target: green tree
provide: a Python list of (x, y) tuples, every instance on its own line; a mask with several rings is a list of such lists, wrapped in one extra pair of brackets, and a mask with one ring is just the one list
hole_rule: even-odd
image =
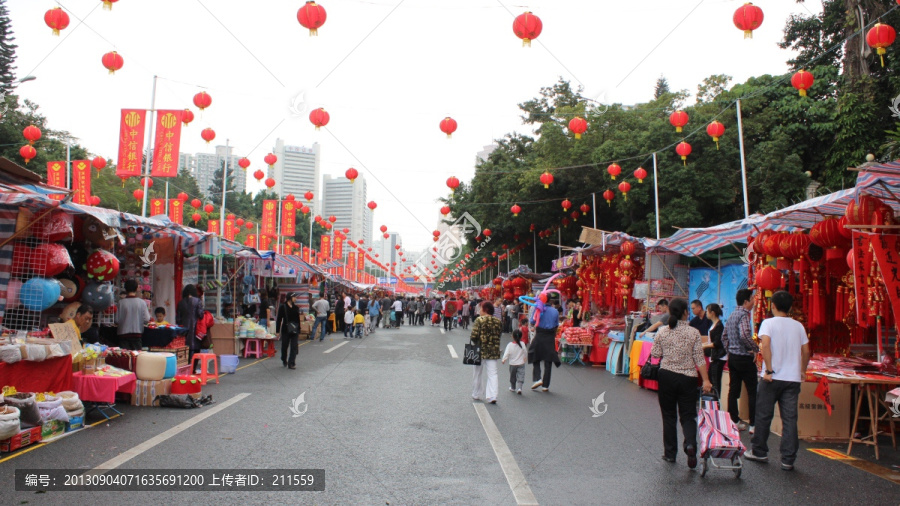
[(664, 95), (671, 92), (670, 87), (666, 78), (661, 75), (658, 79), (655, 86), (654, 93), (654, 99), (659, 99)]
[(14, 43), (14, 37), (8, 11), (6, 4), (6, 0), (0, 0), (0, 92), (4, 95), (12, 91), (15, 86), (15, 51), (17, 47)]

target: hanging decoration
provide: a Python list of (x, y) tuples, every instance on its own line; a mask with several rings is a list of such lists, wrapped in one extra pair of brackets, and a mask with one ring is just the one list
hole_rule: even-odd
[(574, 135), (576, 139), (581, 139), (582, 135), (586, 130), (588, 125), (585, 119), (580, 117), (576, 116), (569, 121), (568, 128)]
[(183, 192), (178, 192), (176, 199), (183, 203), (187, 201), (189, 197), (187, 193)]
[(117, 2), (120, 0), (102, 0), (104, 10), (112, 10), (112, 4)]
[(627, 195), (628, 193), (631, 189), (631, 184), (626, 181), (622, 181), (618, 186), (619, 190), (623, 193), (624, 199), (627, 203)]
[(258, 181), (262, 181), (265, 177), (265, 173), (261, 170), (257, 169), (253, 174), (253, 177)]
[(577, 220), (580, 215), (579, 211), (575, 210), (576, 211), (572, 211), (571, 216), (573, 220), (573, 222), (577, 222)]
[(103, 66), (109, 70), (109, 74), (113, 74), (122, 68), (124, 63), (123, 58), (115, 51), (113, 51), (108, 53), (104, 54), (101, 60)]
[(269, 167), (271, 169), (273, 168), (275, 163), (277, 163), (277, 156), (271, 153), (269, 153), (264, 157), (264, 161)]
[(212, 99), (210, 95), (206, 91), (202, 91), (194, 95), (193, 100), (194, 105), (201, 111), (205, 110), (207, 108), (211, 105)]
[(140, 184), (143, 188), (145, 186), (148, 188), (152, 188), (153, 184), (153, 179), (147, 178), (145, 177), (140, 179)]
[(672, 125), (676, 127), (676, 132), (679, 133), (683, 132), (683, 127), (689, 122), (689, 118), (688, 114), (681, 110), (677, 110), (670, 115), (669, 120)]
[(313, 1), (307, 1), (305, 5), (300, 8), (297, 13), (297, 19), (300, 24), (309, 30), (309, 36), (317, 36), (317, 29), (324, 25), (327, 15), (325, 9)]
[(691, 154), (692, 150), (691, 146), (687, 142), (683, 141), (676, 146), (676, 153), (681, 156), (684, 165), (686, 166), (686, 161), (687, 157)]
[(368, 208), (373, 211), (377, 208), (377, 204), (373, 201), (370, 201), (367, 205)]
[(565, 199), (561, 204), (562, 207), (564, 212), (568, 212), (568, 210), (572, 205), (571, 201), (570, 201), (567, 199)]
[(267, 178), (265, 181), (265, 185), (270, 189), (271, 189), (276, 185), (276, 181), (272, 178)]
[(441, 207), (440, 211), (443, 216), (447, 216), (451, 211), (450, 207), (446, 205)]
[(518, 204), (514, 204), (510, 209), (514, 217), (517, 217), (520, 212), (521, 212), (521, 208)]
[(310, 113), (309, 118), (310, 122), (314, 125), (316, 130), (318, 130), (322, 127), (326, 126), (330, 120), (330, 116), (328, 112), (323, 108), (317, 108)]
[(884, 66), (884, 58), (883, 56), (886, 52), (885, 48), (891, 46), (895, 40), (896, 36), (896, 32), (894, 28), (890, 26), (879, 22), (874, 25), (868, 32), (866, 36), (866, 41), (869, 46), (876, 49), (880, 58), (882, 69)]
[(313, 192), (311, 191), (307, 191), (306, 193), (305, 191), (304, 198), (308, 201), (306, 202), (310, 202), (313, 200), (314, 196)]
[(354, 183), (359, 174), (357, 170), (354, 168), (349, 168), (345, 173), (345, 177), (353, 183)]
[(103, 157), (97, 156), (92, 160), (92, 166), (97, 170), (98, 174), (102, 169), (106, 167), (107, 162)]
[(139, 202), (143, 200), (144, 196), (144, 191), (140, 189), (137, 189), (133, 191), (133, 197)]
[(459, 179), (454, 176), (451, 176), (451, 177), (447, 179), (446, 184), (451, 190), (453, 193), (459, 187), (460, 183)]
[(791, 81), (792, 86), (798, 90), (801, 97), (807, 96), (807, 91), (813, 84), (815, 79), (812, 73), (804, 70), (800, 70), (792, 76)]
[(443, 119), (440, 123), (440, 130), (446, 134), (448, 139), (452, 138), (452, 134), (457, 130), (457, 122), (449, 116)]
[(587, 215), (587, 214), (590, 210), (591, 209), (590, 206), (585, 203), (584, 203), (580, 206), (580, 210), (583, 215)]
[(211, 128), (207, 127), (201, 131), (201, 136), (206, 142), (208, 144), (213, 140), (215, 139), (216, 135), (215, 131)]
[(34, 147), (30, 145), (25, 145), (20, 148), (19, 152), (26, 164), (37, 156), (37, 153)]
[(612, 180), (615, 180), (617, 176), (621, 174), (622, 170), (620, 166), (616, 163), (612, 163), (612, 164), (608, 166), (607, 171), (611, 177)]
[(207, 214), (211, 214), (214, 210), (214, 206), (210, 203), (208, 203), (204, 205), (204, 210)]
[(101, 198), (98, 196), (94, 195), (90, 197), (90, 205), (95, 206), (99, 206), (101, 202)]
[(609, 207), (610, 206), (611, 208), (611, 203), (615, 197), (615, 193), (610, 189), (608, 189), (603, 192), (603, 197), (607, 202)]
[(645, 178), (646, 178), (648, 174), (646, 170), (641, 167), (639, 167), (639, 168), (635, 170), (633, 174), (636, 179), (638, 179), (638, 183), (642, 183)]
[(523, 47), (531, 47), (531, 41), (537, 38), (542, 33), (542, 21), (536, 16), (529, 11), (526, 12), (516, 17), (513, 24), (513, 30), (516, 36), (522, 39), (522, 43)]
[(725, 125), (715, 120), (708, 125), (706, 130), (708, 135), (711, 137), (716, 144), (718, 151), (719, 147), (719, 138), (724, 135), (725, 129)]
[(61, 30), (63, 30), (68, 27), (70, 20), (66, 12), (59, 7), (56, 7), (47, 11), (44, 16), (44, 21), (52, 30), (53, 35), (59, 36)]
[(184, 126), (188, 126), (194, 119), (194, 115), (192, 111), (191, 110), (186, 108), (182, 113), (182, 121)]
[(545, 189), (549, 188), (549, 185), (553, 183), (554, 179), (553, 175), (548, 172), (544, 172), (540, 177), (540, 181), (544, 186)]
[(240, 168), (246, 171), (249, 166), (251, 165), (251, 161), (247, 158), (243, 157), (237, 161)]
[(30, 145), (33, 145), (35, 141), (39, 140), (43, 134), (40, 129), (34, 125), (29, 125), (23, 129), (23, 135)]
[(744, 31), (744, 38), (752, 38), (752, 32), (761, 26), (764, 18), (763, 11), (758, 7), (748, 2), (736, 10), (733, 16), (734, 25), (739, 29)]
[(200, 209), (202, 203), (198, 198), (197, 200), (196, 198), (191, 200), (191, 206), (195, 208), (196, 209)]

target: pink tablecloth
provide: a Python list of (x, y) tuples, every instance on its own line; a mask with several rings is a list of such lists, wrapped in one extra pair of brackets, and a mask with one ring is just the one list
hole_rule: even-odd
[(111, 404), (115, 402), (115, 392), (133, 393), (136, 385), (136, 377), (134, 373), (130, 373), (120, 377), (116, 377), (93, 375), (84, 376), (81, 372), (77, 372), (72, 375), (72, 387), (82, 401), (107, 403)]

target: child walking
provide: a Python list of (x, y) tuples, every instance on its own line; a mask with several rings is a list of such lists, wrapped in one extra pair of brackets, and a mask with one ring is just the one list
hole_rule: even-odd
[(509, 359), (510, 381), (510, 386), (509, 391), (514, 391), (521, 396), (525, 377), (525, 365), (527, 358), (527, 351), (522, 342), (522, 333), (519, 329), (515, 329), (512, 334), (513, 341), (508, 344), (503, 354), (501, 363), (505, 363)]
[(356, 338), (362, 338), (364, 330), (365, 322), (365, 317), (360, 313), (358, 309), (354, 311), (355, 315), (353, 320), (354, 326), (356, 330)]
[(354, 310), (347, 309), (344, 314), (344, 324), (345, 322), (344, 331), (344, 337), (348, 339), (353, 337)]

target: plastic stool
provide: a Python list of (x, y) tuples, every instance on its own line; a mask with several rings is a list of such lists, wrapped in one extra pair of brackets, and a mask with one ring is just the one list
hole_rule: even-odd
[(214, 372), (215, 382), (219, 384), (218, 373), (218, 360), (216, 354), (198, 353), (194, 353), (191, 365), (191, 371), (196, 370), (199, 362), (201, 368), (200, 379), (203, 385), (207, 384), (208, 372), (208, 365), (211, 361), (214, 366)]
[(262, 344), (260, 339), (256, 338), (251, 338), (245, 340), (244, 358), (252, 357), (257, 358), (262, 358)]

